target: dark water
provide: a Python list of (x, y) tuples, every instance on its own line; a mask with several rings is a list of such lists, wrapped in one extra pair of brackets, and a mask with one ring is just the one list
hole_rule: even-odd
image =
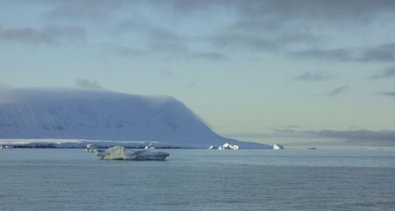
[(260, 150), (219, 151), (197, 150), (163, 150), (171, 153), (169, 160), (164, 162), (124, 161), (109, 161), (97, 160), (95, 156), (80, 150), (58, 149), (33, 149), (17, 150), (0, 150), (0, 211), (47, 210), (212, 210), (363, 210), (395, 210), (395, 151), (328, 151), (286, 150), (282, 151)]

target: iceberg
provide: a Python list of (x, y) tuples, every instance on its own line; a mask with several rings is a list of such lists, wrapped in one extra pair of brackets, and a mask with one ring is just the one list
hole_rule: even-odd
[(284, 146), (279, 144), (274, 144), (273, 147), (274, 150), (283, 150), (284, 148)]
[(97, 151), (97, 156), (101, 158), (99, 159), (110, 160), (166, 160), (166, 157), (169, 156), (169, 153), (163, 152), (159, 152), (144, 150), (140, 150), (136, 151), (130, 150), (122, 146), (115, 146), (107, 149), (103, 152)]
[(155, 146), (154, 148), (153, 143), (151, 143), (147, 145), (143, 148), (147, 150), (148, 149), (155, 149)]
[(0, 145), (0, 149), (12, 149), (13, 147), (14, 146), (6, 145)]
[(239, 146), (234, 144), (233, 145), (228, 143), (227, 143), (223, 144), (224, 145), (218, 147), (218, 150), (238, 150), (239, 148)]
[(96, 152), (98, 149), (96, 145), (92, 144), (87, 144), (86, 149), (87, 152), (92, 153)]

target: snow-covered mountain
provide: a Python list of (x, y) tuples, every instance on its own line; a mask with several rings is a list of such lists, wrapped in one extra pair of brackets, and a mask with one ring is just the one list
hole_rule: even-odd
[(228, 139), (220, 136), (214, 132), (184, 104), (174, 98), (165, 96), (143, 96), (101, 91), (94, 91), (63, 89), (14, 89), (0, 94), (0, 139), (79, 139), (125, 141), (136, 141), (157, 142), (162, 145), (185, 147), (207, 147), (211, 145), (221, 145), (226, 142), (239, 145), (243, 148), (265, 148), (265, 145)]

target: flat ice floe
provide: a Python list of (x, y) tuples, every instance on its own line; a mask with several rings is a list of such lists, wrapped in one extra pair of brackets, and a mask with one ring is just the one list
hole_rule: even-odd
[(126, 148), (122, 146), (115, 146), (105, 150), (104, 152), (98, 152), (97, 155), (101, 158), (99, 159), (112, 160), (165, 160), (167, 159), (165, 158), (169, 156), (169, 153), (156, 151), (146, 150), (136, 150), (138, 151), (129, 150)]

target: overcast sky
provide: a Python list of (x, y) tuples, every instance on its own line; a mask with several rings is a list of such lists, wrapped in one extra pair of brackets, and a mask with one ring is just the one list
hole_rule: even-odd
[(395, 20), (395, 0), (385, 0), (193, 0), (140, 1), (90, 0), (79, 1), (61, 0), (2, 0), (0, 6), (0, 85), (4, 87), (72, 87), (109, 90), (137, 94), (170, 95), (182, 101), (209, 123), (212, 128), (221, 134), (243, 139), (270, 141), (277, 137), (291, 137), (290, 143), (298, 137), (343, 138), (349, 142), (365, 142), (367, 137), (395, 145)]

